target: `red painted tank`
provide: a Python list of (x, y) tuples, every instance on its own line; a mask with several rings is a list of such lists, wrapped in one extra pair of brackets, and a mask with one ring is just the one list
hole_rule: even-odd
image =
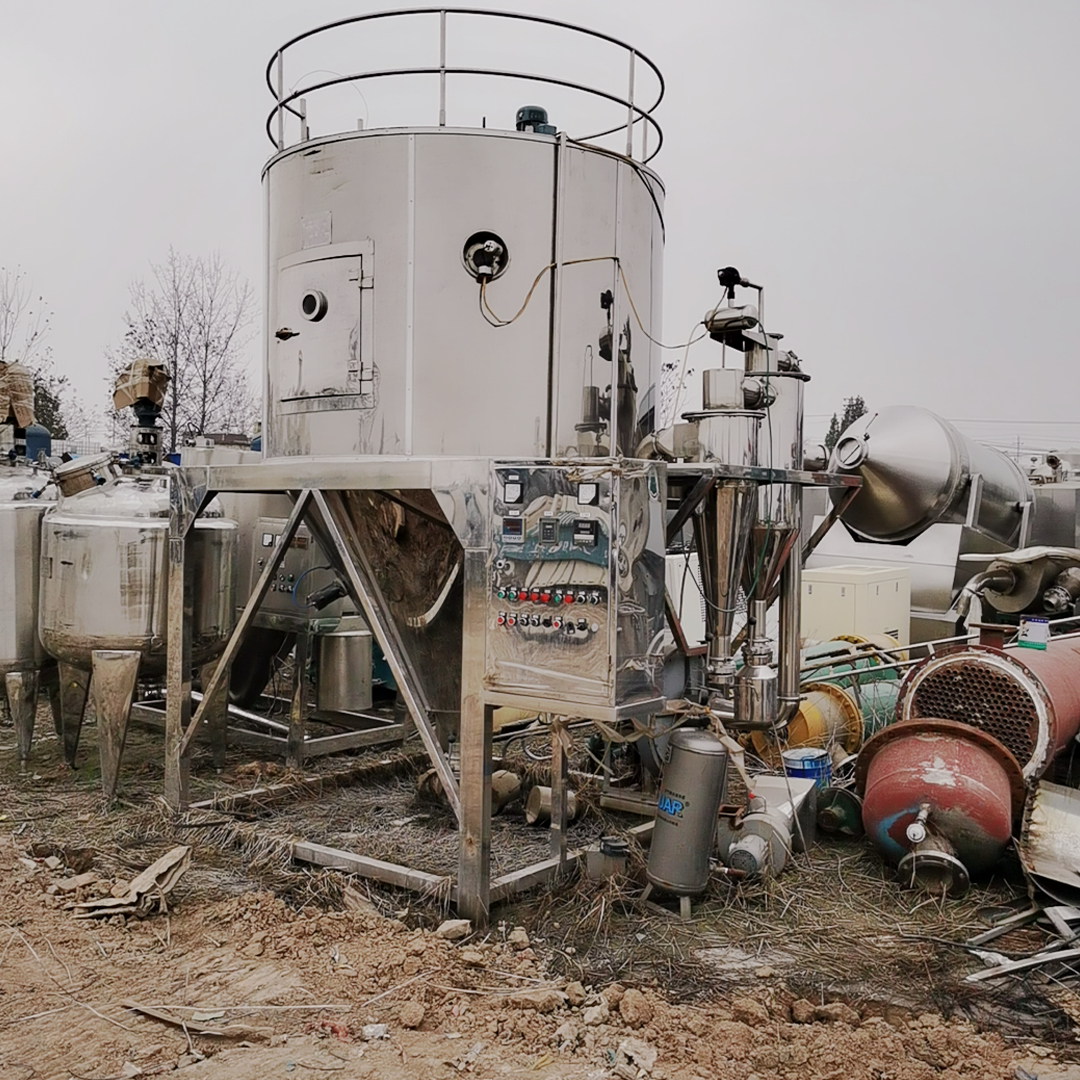
[(944, 839), (972, 876), (992, 868), (1011, 839), (1013, 819), (1023, 806), (1024, 784), (1020, 766), (1004, 746), (985, 733), (951, 721), (922, 719), (901, 722), (881, 731), (862, 748), (857, 765), (857, 785), (863, 796), (862, 816), (866, 832), (885, 857), (897, 864), (913, 847), (907, 831), (926, 805), (925, 826), (933, 835)]
[(1020, 763), (1026, 778), (1031, 781), (1046, 772), (1055, 756), (1069, 746), (1080, 728), (1080, 638), (1051, 639), (1045, 651), (1019, 648), (1005, 650), (979, 645), (932, 657), (910, 671), (901, 688), (897, 714), (904, 720), (919, 718), (948, 719), (981, 730), (1000, 741)]

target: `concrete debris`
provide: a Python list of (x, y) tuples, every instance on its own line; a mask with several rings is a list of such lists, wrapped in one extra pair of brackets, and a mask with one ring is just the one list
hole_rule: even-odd
[(580, 1037), (580, 1032), (577, 1024), (572, 1020), (567, 1020), (555, 1030), (554, 1037), (559, 1047), (575, 1047)]
[(530, 944), (530, 940), (525, 928), (518, 927), (513, 929), (508, 936), (507, 941), (515, 950), (523, 950), (529, 948)]
[(473, 1066), (479, 1057), (483, 1050), (485, 1045), (483, 1042), (476, 1042), (470, 1046), (466, 1052), (453, 1060), (444, 1062), (449, 1066), (459, 1072), (472, 1071)]
[(190, 864), (191, 848), (185, 845), (174, 848), (131, 881), (123, 897), (107, 897), (83, 902), (75, 905), (76, 918), (107, 917), (119, 915), (144, 917), (157, 912), (167, 912), (166, 896), (171, 891)]
[(509, 996), (508, 1001), (511, 1006), (521, 1009), (545, 1013), (553, 1012), (564, 1007), (567, 998), (562, 992), (552, 989), (521, 991)]
[(568, 1004), (572, 1007), (579, 1007), (585, 1003), (587, 995), (584, 987), (581, 982), (575, 981), (568, 984), (565, 989), (565, 992)]
[(610, 1009), (605, 1001), (601, 1001), (599, 1004), (585, 1008), (582, 1015), (583, 1023), (587, 1026), (598, 1026), (606, 1022), (610, 1016)]
[(63, 879), (54, 883), (55, 887), (58, 892), (64, 893), (73, 892), (97, 882), (100, 879), (96, 873), (91, 871), (72, 877)]
[(388, 1025), (384, 1023), (377, 1023), (364, 1025), (361, 1030), (361, 1038), (365, 1041), (371, 1041), (388, 1038)]
[(657, 1050), (646, 1042), (634, 1037), (625, 1039), (621, 1042), (616, 1052), (616, 1070), (621, 1065), (631, 1067), (634, 1071), (630, 1074), (637, 1078), (649, 1075), (654, 1068), (657, 1058)]
[(460, 940), (469, 936), (472, 932), (471, 922), (466, 919), (448, 919), (441, 923), (435, 932), (436, 936), (442, 939), (452, 941)]
[(463, 963), (471, 967), (481, 967), (486, 965), (484, 954), (478, 950), (471, 948), (467, 948), (462, 950), (460, 957)]

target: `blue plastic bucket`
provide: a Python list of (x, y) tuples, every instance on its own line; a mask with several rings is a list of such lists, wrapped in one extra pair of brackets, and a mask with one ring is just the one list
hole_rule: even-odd
[(781, 754), (786, 774), (793, 777), (813, 779), (819, 789), (828, 786), (831, 774), (831, 763), (828, 751), (814, 748), (789, 749)]

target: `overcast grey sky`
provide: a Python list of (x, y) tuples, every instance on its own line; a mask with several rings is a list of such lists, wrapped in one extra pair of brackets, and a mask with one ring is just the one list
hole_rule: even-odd
[[(1021, 421), (1031, 437), (1080, 444), (1080, 422), (1057, 428), (1031, 420), (1080, 421), (1072, 316), (1080, 286), (1080, 64), (1080, 3), (1070, 0), (746, 0), (529, 0), (492, 4), (472, 5), (532, 11), (602, 29), (643, 48), (667, 74), (668, 94), (658, 113), (667, 141), (654, 165), (667, 186), (664, 339), (680, 340), (715, 297), (715, 268), (731, 263), (767, 286), (770, 329), (782, 330), (813, 378), (807, 396), (813, 434), (847, 394), (861, 393), (872, 407), (901, 403), (925, 404), (950, 417)], [(174, 247), (191, 255), (217, 250), (261, 289), (260, 169), (271, 148), (262, 127), (270, 102), (262, 76), (277, 44), (312, 25), (395, 3), (112, 0), (0, 1), (0, 265), (24, 267), (55, 312), (51, 339), (57, 364), (99, 408), (103, 401), (104, 348), (119, 337), (129, 284)], [(986, 424), (967, 429), (1001, 441), (1012, 429)], [(709, 366), (707, 341), (691, 354), (696, 367)], [(493, 102), (493, 116), (525, 102)]]

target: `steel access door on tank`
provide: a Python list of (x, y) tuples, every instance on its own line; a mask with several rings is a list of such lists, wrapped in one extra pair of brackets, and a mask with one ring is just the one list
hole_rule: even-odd
[[(346, 439), (364, 425), (375, 409), (377, 389), (372, 340), (374, 265), (373, 244), (368, 241), (316, 247), (281, 259), (278, 266), (277, 310), (271, 356), (280, 399), (278, 410), (287, 425), (290, 417), (303, 416), (322, 425), (341, 426)], [(316, 214), (305, 220), (304, 241), (326, 242), (330, 225), (328, 217)]]

